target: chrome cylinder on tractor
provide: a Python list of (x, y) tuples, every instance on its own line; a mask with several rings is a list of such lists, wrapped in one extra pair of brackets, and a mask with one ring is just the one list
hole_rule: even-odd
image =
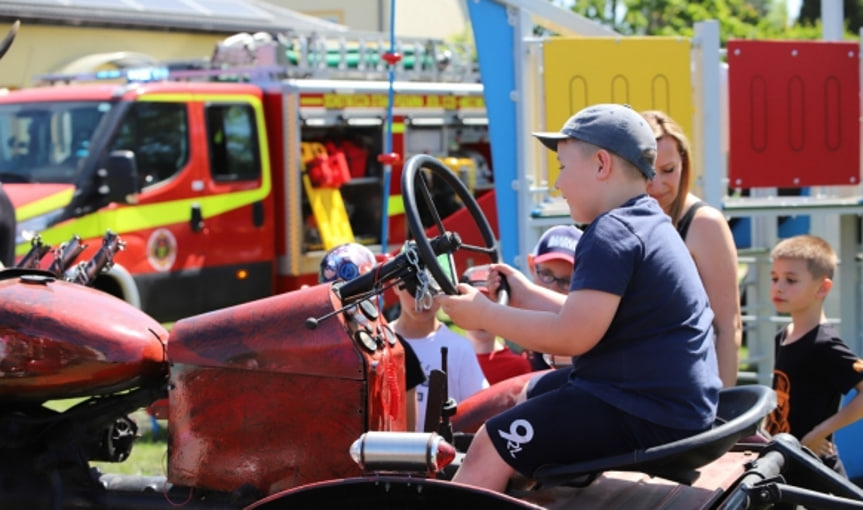
[(363, 434), (350, 446), (350, 456), (366, 472), (408, 472), (434, 474), (440, 471), (454, 460), (456, 453), (455, 448), (436, 433), (398, 432), (383, 432), (371, 431)]

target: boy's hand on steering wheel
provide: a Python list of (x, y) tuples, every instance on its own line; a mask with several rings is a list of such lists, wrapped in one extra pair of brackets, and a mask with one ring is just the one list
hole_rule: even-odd
[(526, 289), (532, 285), (531, 281), (522, 273), (513, 267), (502, 263), (494, 263), (489, 265), (489, 272), (487, 282), (487, 286), (490, 298), (496, 301), (498, 292), (501, 286), (503, 278), (506, 278), (509, 295), (509, 304), (513, 306), (517, 306), (518, 298), (525, 295), (527, 291)]
[(495, 304), (476, 288), (463, 282), (457, 285), (458, 295), (437, 294), (434, 299), (440, 304), (442, 309), (456, 325), (464, 329), (487, 329), (483, 326), (485, 316), (490, 307)]

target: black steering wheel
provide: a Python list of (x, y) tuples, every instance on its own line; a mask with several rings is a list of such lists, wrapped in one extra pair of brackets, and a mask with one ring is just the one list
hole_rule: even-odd
[[(486, 254), (494, 264), (500, 260), (499, 246), (488, 221), (474, 197), (461, 180), (439, 160), (428, 155), (421, 154), (410, 157), (405, 163), (401, 180), (402, 196), (409, 230), (415, 242), (419, 256), (444, 293), (452, 295), (459, 293), (456, 288), (458, 277), (452, 255), (456, 250), (461, 249)], [(483, 239), (484, 246), (463, 244), (459, 235), (454, 232), (447, 232), (440, 217), (427, 184), (432, 179), (426, 179), (423, 170), (427, 171), (431, 176), (439, 177), (457, 196), (468, 210)], [(433, 242), (424, 228), (417, 203), (418, 195), (422, 200), (435, 225), (428, 230), (438, 229)], [(437, 257), (443, 254), (447, 256), (448, 272)], [(438, 249), (437, 254), (432, 244)]]

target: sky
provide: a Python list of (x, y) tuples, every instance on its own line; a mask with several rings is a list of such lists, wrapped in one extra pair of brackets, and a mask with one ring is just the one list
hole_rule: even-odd
[(790, 21), (798, 16), (801, 5), (801, 0), (786, 0), (787, 4), (787, 10)]

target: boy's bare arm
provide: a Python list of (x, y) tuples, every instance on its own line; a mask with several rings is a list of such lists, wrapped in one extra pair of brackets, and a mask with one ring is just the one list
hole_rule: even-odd
[(809, 448), (818, 455), (826, 455), (834, 453), (834, 447), (825, 439), (831, 434), (842, 428), (847, 426), (863, 418), (863, 380), (855, 386), (856, 394), (851, 400), (836, 413), (815, 427), (801, 439), (801, 443)]
[(551, 354), (567, 356), (581, 355), (591, 349), (605, 335), (620, 302), (620, 296), (593, 290), (581, 290), (569, 293), (562, 308), (557, 311), (519, 309), (500, 305), (492, 302), (481, 295), (472, 287), (463, 284), (458, 287), (462, 294), (455, 296), (438, 295), (437, 298), (443, 309), (456, 324), (465, 329), (482, 329), (516, 343), (525, 348)]

